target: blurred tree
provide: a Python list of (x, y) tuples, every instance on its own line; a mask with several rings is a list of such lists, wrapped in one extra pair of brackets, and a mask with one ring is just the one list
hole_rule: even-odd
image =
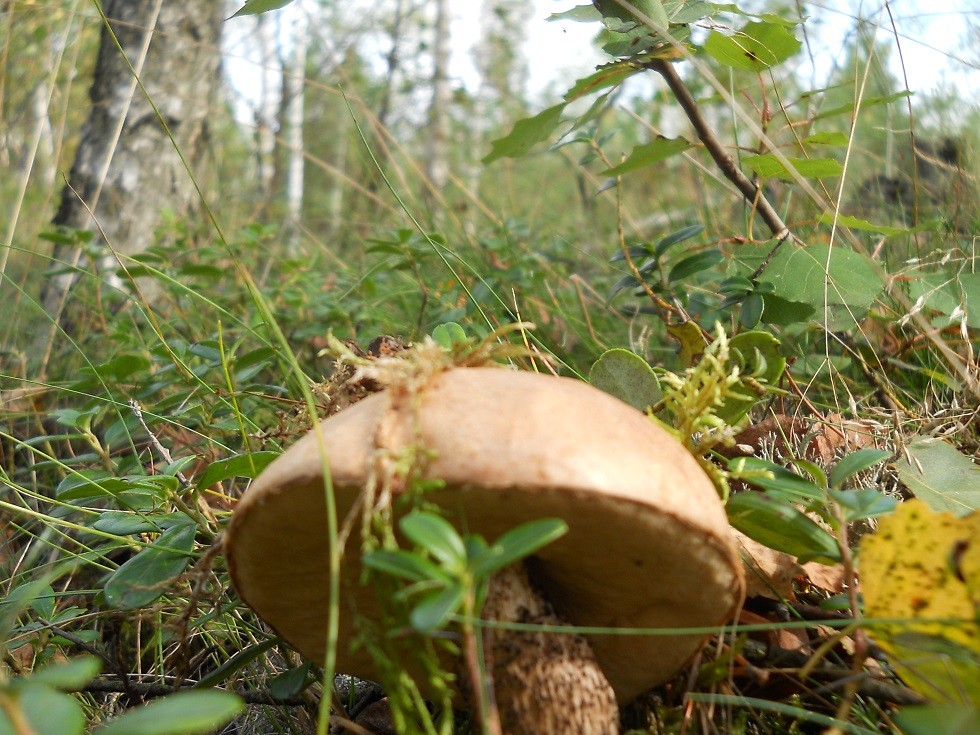
[[(95, 230), (123, 260), (146, 249), (152, 243), (163, 213), (168, 210), (179, 215), (187, 211), (196, 200), (194, 183), (181, 160), (181, 154), (193, 170), (201, 165), (208, 139), (208, 119), (219, 78), (219, 37), (224, 5), (219, 2), (185, 4), (176, 0), (105, 0), (103, 7), (108, 23), (103, 29), (90, 95), (92, 106), (81, 133), (79, 147), (53, 224), (76, 230)], [(77, 274), (68, 271), (45, 282), (41, 298), (47, 312), (58, 320)], [(57, 245), (53, 257), (57, 267), (66, 264), (73, 270), (82, 261), (82, 250), (72, 245)], [(145, 91), (138, 88), (137, 75)]]

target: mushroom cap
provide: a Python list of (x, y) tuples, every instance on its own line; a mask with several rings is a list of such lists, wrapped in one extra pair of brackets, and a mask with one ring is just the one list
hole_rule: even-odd
[[(321, 435), (330, 467), (339, 519), (345, 519), (369, 476), (379, 422), (384, 417), (407, 444), (418, 429), (423, 446), (435, 452), (425, 475), (445, 481), (444, 487), (425, 496), (445, 509), (458, 527), (492, 541), (521, 522), (557, 516), (568, 523), (569, 533), (537, 552), (532, 564), (536, 582), (561, 617), (577, 626), (623, 628), (712, 627), (728, 620), (741, 600), (745, 582), (724, 509), (711, 482), (686, 449), (636, 409), (580, 381), (489, 367), (448, 370), (434, 377), (408, 405), (392, 406), (388, 392), (375, 394), (321, 423)], [(232, 579), (242, 598), (292, 646), (316, 662), (324, 657), (329, 592), (328, 547), (322, 451), (315, 432), (310, 432), (265, 469), (240, 500), (228, 529), (225, 547)], [(671, 677), (690, 659), (706, 638), (700, 635), (588, 635), (594, 654), (622, 704)], [(372, 591), (360, 584), (359, 541), (354, 532), (344, 553), (341, 576), (340, 644), (337, 653), (337, 670), (367, 679), (376, 678), (375, 667), (364, 648), (353, 647), (354, 611), (370, 617), (377, 610)]]

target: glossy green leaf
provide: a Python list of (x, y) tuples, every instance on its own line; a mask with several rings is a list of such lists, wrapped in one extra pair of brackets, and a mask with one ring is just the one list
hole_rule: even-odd
[(949, 511), (960, 517), (980, 508), (980, 466), (942, 439), (930, 437), (916, 437), (906, 448), (907, 455), (912, 461), (903, 457), (894, 465), (900, 480), (910, 491), (936, 511)]
[(704, 51), (721, 63), (739, 69), (758, 72), (781, 63), (795, 54), (801, 48), (801, 43), (784, 24), (754, 21), (748, 23), (733, 35), (726, 35), (712, 30), (703, 46)]
[(147, 606), (164, 594), (168, 583), (184, 571), (190, 562), (197, 529), (196, 525), (180, 525), (169, 529), (160, 535), (153, 544), (139, 552), (116, 570), (106, 584), (104, 592), (107, 604), (118, 609), (135, 609)]
[(761, 493), (748, 491), (735, 494), (728, 500), (727, 509), (731, 525), (753, 539), (771, 548), (796, 556), (800, 562), (817, 561), (824, 563), (837, 563), (840, 559), (840, 553), (835, 538), (826, 530), (787, 502), (775, 500)]
[(649, 143), (639, 145), (633, 148), (628, 157), (621, 163), (600, 173), (603, 176), (618, 176), (641, 169), (671, 157), (691, 148), (692, 144), (684, 138), (669, 138), (662, 136), (657, 136), (657, 138)]
[(421, 601), (413, 607), (410, 616), (412, 627), (421, 632), (429, 632), (444, 627), (451, 615), (457, 612), (463, 600), (465, 592), (464, 588), (458, 584), (452, 584), (442, 589), (425, 595)]
[(466, 564), (466, 549), (462, 538), (453, 526), (443, 517), (433, 513), (422, 511), (415, 511), (402, 518), (399, 522), (399, 527), (408, 539), (431, 554), (443, 564), (450, 568), (460, 568)]
[(530, 118), (526, 118), (517, 122), (509, 134), (492, 142), (492, 151), (481, 160), (486, 165), (498, 159), (520, 157), (526, 153), (536, 144), (549, 138), (553, 133), (559, 124), (566, 104), (564, 102), (548, 108)]
[(882, 462), (890, 456), (890, 452), (869, 448), (865, 448), (850, 453), (839, 460), (830, 471), (829, 482), (832, 487), (840, 488), (847, 479)]
[(841, 165), (836, 159), (824, 158), (793, 158), (788, 156), (785, 160), (790, 164), (790, 168), (774, 155), (768, 154), (743, 157), (742, 162), (760, 176), (767, 178), (775, 178), (787, 180), (794, 180), (797, 174), (805, 178), (827, 178), (840, 176), (844, 170)]
[(656, 375), (644, 359), (626, 349), (617, 348), (604, 352), (593, 365), (589, 374), (589, 383), (595, 387), (618, 398), (628, 404), (642, 411), (662, 400), (663, 396)]
[(530, 555), (564, 535), (568, 530), (568, 525), (564, 520), (556, 518), (545, 518), (525, 523), (501, 535), (485, 554), (473, 564), (473, 575), (479, 578), (486, 576)]
[(243, 710), (244, 704), (238, 696), (229, 692), (217, 690), (203, 690), (178, 693), (126, 712), (94, 731), (93, 735), (204, 735), (214, 732), (233, 718)]
[(255, 478), (268, 465), (279, 456), (279, 452), (267, 451), (261, 451), (242, 454), (212, 462), (208, 466), (196, 481), (197, 488), (207, 488), (233, 477)]
[(604, 17), (617, 19), (623, 21), (645, 24), (648, 18), (657, 28), (666, 29), (670, 24), (661, 0), (624, 0), (625, 4), (633, 7), (630, 8), (625, 7), (615, 0), (595, 0), (594, 4)]

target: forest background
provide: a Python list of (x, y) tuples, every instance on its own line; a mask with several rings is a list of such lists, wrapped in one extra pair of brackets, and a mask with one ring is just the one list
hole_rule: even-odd
[[(275, 643), (228, 592), (227, 573), (209, 552), (244, 485), (330, 403), (318, 390), (335, 369), (329, 334), (365, 347), (382, 334), (416, 342), (451, 324), (476, 341), (518, 322), (536, 328), (508, 337), (529, 347), (522, 366), (585, 378), (609, 349), (626, 348), (660, 374), (692, 370), (719, 328), (756, 352), (739, 365), (765, 384), (745, 409), (710, 409), (732, 430), (805, 415), (798, 460), (835, 421), (860, 421), (874, 439), (848, 472), (830, 470), (858, 448), (835, 445), (806, 470), (821, 499), (779, 495), (777, 512), (730, 503), (729, 514), (739, 529), (800, 561), (823, 553), (853, 584), (822, 587), (811, 579), (776, 595), (860, 612), (852, 550), (894, 503), (851, 508), (833, 484), (858, 474), (877, 499), (917, 498), (958, 518), (977, 508), (979, 277), (977, 265), (980, 8), (971, 3), (665, 3), (673, 44), (569, 2), (410, 0), (340, 4), (320, 1), (180, 4), (171, 0), (6, 0), (0, 4), (0, 304), (0, 594), (0, 732), (75, 732), (191, 680), (236, 690), (243, 700), (204, 700), (194, 722), (185, 703), (156, 716), (160, 732), (196, 732), (248, 701), (247, 720), (316, 729), (319, 671)], [(634, 718), (642, 729), (712, 728), (713, 718), (788, 733), (801, 722), (876, 732), (896, 731), (895, 707), (842, 685), (822, 700), (805, 664), (794, 691), (719, 694), (714, 680), (694, 698), (660, 697)], [(178, 559), (158, 540), (183, 528), (174, 516), (194, 519)], [(976, 718), (976, 692), (940, 698), (965, 718)], [(140, 558), (150, 564), (151, 593), (124, 571)], [(971, 666), (954, 674), (975, 678), (977, 649), (956, 638)], [(816, 532), (797, 507), (829, 519)], [(768, 448), (767, 460), (800, 469), (794, 461)], [(197, 617), (203, 596), (222, 615)], [(864, 663), (839, 651), (838, 671)], [(731, 156), (742, 178), (719, 161), (719, 149)], [(694, 108), (680, 103), (678, 84), (690, 93)], [(621, 390), (642, 408), (658, 404)], [(905, 705), (935, 699), (913, 691)]]

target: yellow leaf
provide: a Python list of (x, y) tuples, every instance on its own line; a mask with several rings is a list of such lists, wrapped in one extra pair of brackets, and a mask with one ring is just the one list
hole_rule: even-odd
[(977, 614), (980, 609), (980, 513), (960, 518), (948, 513), (936, 513), (919, 500), (910, 500), (900, 506), (893, 516), (883, 519), (876, 533), (862, 541), (860, 560), (861, 584), (868, 618), (898, 619), (902, 622), (873, 625), (872, 636), (890, 656), (900, 676), (919, 693), (935, 701), (980, 706), (980, 627), (977, 623)]

